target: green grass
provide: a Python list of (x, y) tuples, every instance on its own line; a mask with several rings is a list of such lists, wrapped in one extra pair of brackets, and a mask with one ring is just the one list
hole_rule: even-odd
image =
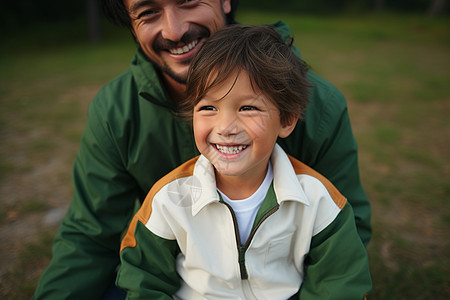
[(53, 240), (54, 232), (52, 231), (39, 231), (36, 235), (40, 238), (34, 242), (24, 243), (18, 253), (17, 262), (15, 268), (4, 277), (0, 289), (0, 295), (2, 295), (4, 299), (29, 299), (33, 294), (36, 287), (36, 280), (51, 257), (51, 245)]
[[(373, 238), (368, 248), (374, 284), (370, 299), (448, 299), (450, 295), (450, 155), (450, 85), (450, 26), (447, 19), (434, 19), (413, 15), (305, 16), (274, 13), (240, 12), (238, 21), (255, 24), (268, 23), (282, 18), (291, 26), (295, 44), (300, 48), (303, 57), (315, 71), (336, 85), (347, 97), (354, 132), (360, 148), (360, 170), (363, 183), (372, 204)], [(88, 104), (101, 86), (127, 68), (135, 47), (128, 33), (106, 27), (105, 41), (96, 44), (88, 43), (72, 23), (55, 27), (39, 27), (7, 36), (0, 49), (0, 136), (2, 140), (0, 151), (0, 187), (23, 185), (19, 190), (27, 190), (28, 194), (0, 192), (0, 226), (8, 226), (15, 220), (34, 220), (43, 211), (69, 201), (71, 194), (71, 167), (85, 122)], [(34, 239), (27, 240), (17, 248), (15, 267), (6, 274), (0, 273), (0, 299), (28, 299), (50, 255), (51, 237), (57, 228), (37, 225)], [(29, 266), (33, 266), (36, 272), (29, 275)], [(55, 187), (62, 188), (55, 194)]]

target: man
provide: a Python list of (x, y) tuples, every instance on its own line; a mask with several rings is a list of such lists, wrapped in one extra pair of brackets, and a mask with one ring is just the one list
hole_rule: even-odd
[[(119, 262), (119, 250), (121, 235), (134, 213), (136, 204), (140, 204), (153, 184), (171, 170), (198, 154), (193, 138), (192, 129), (177, 116), (177, 102), (184, 97), (186, 75), (190, 61), (205, 39), (227, 24), (232, 22), (237, 2), (232, 0), (104, 0), (103, 5), (108, 16), (116, 23), (129, 28), (138, 44), (138, 49), (129, 69), (106, 85), (98, 94), (90, 105), (87, 124), (74, 165), (74, 179), (75, 193), (70, 207), (55, 238), (52, 261), (42, 276), (33, 299), (101, 299), (114, 279), (115, 270)], [(371, 236), (369, 203), (360, 184), (357, 160), (357, 148), (351, 129), (345, 98), (335, 87), (310, 71), (307, 78), (312, 86), (310, 93), (311, 97), (304, 122), (298, 123), (292, 134), (286, 139), (278, 141), (285, 151), (325, 175), (348, 199), (354, 210), (359, 235), (366, 246)], [(289, 38), (289, 28), (279, 21), (277, 30), (283, 38)]]

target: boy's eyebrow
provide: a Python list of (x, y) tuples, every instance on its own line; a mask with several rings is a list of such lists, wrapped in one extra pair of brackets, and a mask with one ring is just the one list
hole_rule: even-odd
[(134, 13), (141, 8), (145, 6), (150, 5), (156, 4), (156, 1), (154, 0), (142, 0), (134, 3), (130, 6), (129, 11), (130, 14)]
[[(251, 93), (242, 95), (236, 99), (243, 100), (255, 100), (262, 96), (263, 100), (267, 100), (263, 93), (261, 92), (257, 92), (259, 93)], [(224, 99), (224, 97), (218, 98), (214, 98), (206, 94), (205, 96), (200, 99), (197, 103), (204, 100), (205, 101), (219, 101)]]

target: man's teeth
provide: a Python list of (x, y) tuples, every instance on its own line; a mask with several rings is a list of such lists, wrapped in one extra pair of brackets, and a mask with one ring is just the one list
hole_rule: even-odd
[(221, 152), (225, 154), (236, 154), (240, 152), (246, 148), (247, 147), (242, 145), (238, 146), (225, 146), (217, 145), (216, 143), (216, 148)]
[(183, 47), (177, 48), (168, 49), (171, 54), (177, 54), (177, 55), (186, 53), (188, 52), (198, 44), (198, 40), (195, 40), (188, 44)]

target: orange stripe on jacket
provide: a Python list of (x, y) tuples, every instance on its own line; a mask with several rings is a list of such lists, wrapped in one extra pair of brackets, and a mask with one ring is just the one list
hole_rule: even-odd
[(185, 177), (192, 176), (193, 172), (198, 156), (186, 162), (166, 175), (162, 178), (156, 182), (147, 195), (144, 201), (142, 206), (133, 218), (123, 239), (121, 243), (120, 251), (127, 247), (136, 247), (136, 239), (134, 235), (138, 220), (144, 224), (148, 223), (152, 210), (152, 201), (156, 193), (158, 193), (164, 186), (173, 181), (177, 179)]
[(288, 155), (291, 162), (297, 175), (305, 174), (306, 175), (310, 175), (318, 179), (325, 187), (338, 207), (342, 210), (345, 205), (347, 200), (339, 191), (329, 180), (319, 173), (310, 167), (294, 158), (292, 156)]

